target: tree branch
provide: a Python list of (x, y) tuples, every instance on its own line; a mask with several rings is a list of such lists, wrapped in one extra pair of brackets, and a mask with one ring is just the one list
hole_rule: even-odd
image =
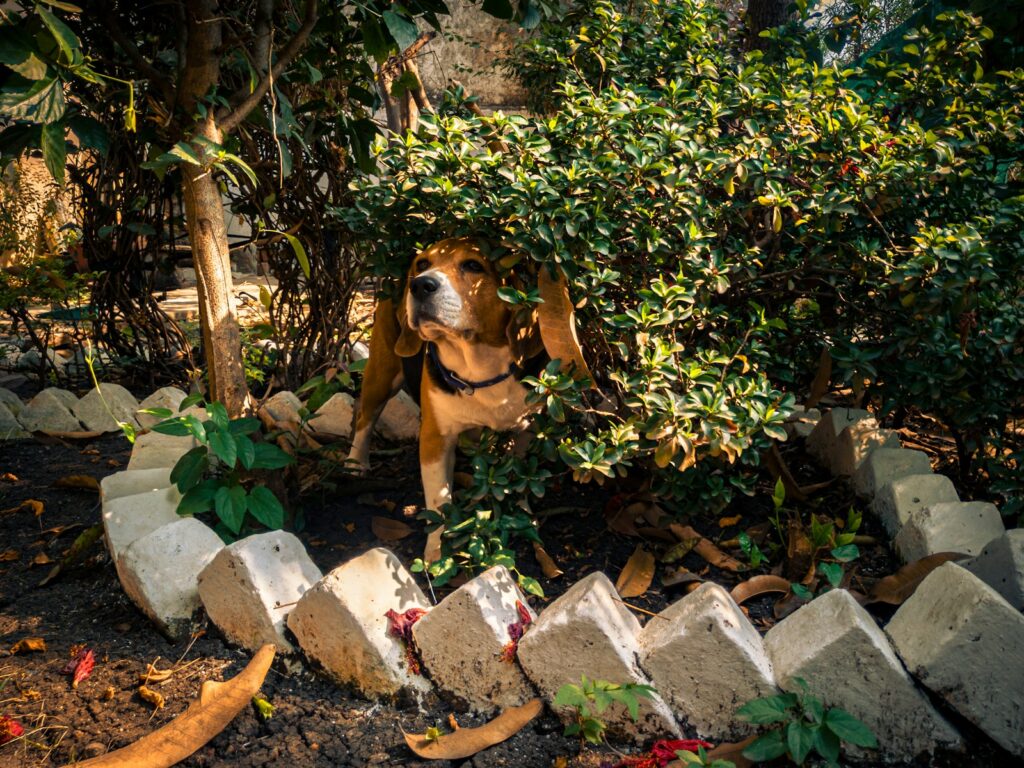
[(248, 115), (268, 92), (273, 82), (279, 79), (304, 46), (317, 20), (318, 6), (317, 0), (307, 0), (302, 25), (296, 33), (280, 51), (274, 64), (251, 93), (247, 93), (245, 89), (241, 89), (229, 100), (232, 106), (229, 110), (223, 110), (218, 115), (218, 126), (222, 132), (226, 134), (234, 130)]
[(175, 96), (175, 90), (172, 79), (168, 75), (157, 70), (147, 58), (143, 56), (135, 44), (126, 36), (119, 23), (115, 14), (104, 3), (104, 10), (103, 17), (110, 35), (116, 44), (124, 51), (135, 66), (145, 77), (158, 87), (165, 101), (169, 106), (173, 103)]

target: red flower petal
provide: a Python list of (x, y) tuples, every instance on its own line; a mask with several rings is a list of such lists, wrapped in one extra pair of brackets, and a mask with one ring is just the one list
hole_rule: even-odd
[(5, 715), (0, 715), (0, 745), (5, 744), (23, 735), (25, 730), (20, 723), (15, 719)]

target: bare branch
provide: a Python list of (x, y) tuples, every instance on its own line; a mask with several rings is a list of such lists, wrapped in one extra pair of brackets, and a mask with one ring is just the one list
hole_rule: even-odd
[(252, 92), (248, 93), (244, 88), (235, 93), (229, 101), (234, 106), (229, 110), (223, 110), (218, 115), (218, 127), (225, 134), (234, 130), (258, 104), (267, 93), (275, 80), (279, 79), (304, 46), (317, 20), (318, 6), (317, 0), (307, 0), (302, 26), (277, 55), (277, 60)]
[(112, 39), (126, 54), (140, 73), (158, 88), (165, 101), (170, 106), (173, 102), (175, 97), (175, 90), (172, 79), (166, 74), (156, 69), (150, 61), (142, 54), (134, 43), (127, 37), (118, 22), (116, 15), (104, 4), (103, 18)]

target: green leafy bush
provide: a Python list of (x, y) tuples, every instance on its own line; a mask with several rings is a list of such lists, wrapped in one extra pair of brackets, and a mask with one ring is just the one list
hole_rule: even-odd
[(575, 721), (566, 726), (564, 735), (569, 736), (577, 735), (583, 740), (593, 744), (600, 744), (604, 742), (607, 729), (606, 724), (600, 716), (614, 704), (625, 707), (632, 720), (636, 721), (639, 716), (639, 704), (641, 698), (650, 698), (655, 691), (651, 686), (639, 684), (617, 684), (599, 680), (592, 680), (583, 675), (580, 684), (565, 684), (559, 689), (553, 702), (555, 708), (572, 708), (575, 713)]
[(869, 728), (856, 718), (840, 708), (826, 708), (820, 699), (810, 694), (806, 682), (799, 678), (794, 678), (801, 692), (781, 694), (749, 701), (737, 710), (737, 718), (753, 724), (776, 726), (760, 736), (743, 751), (744, 756), (753, 761), (769, 761), (787, 755), (796, 765), (803, 765), (812, 752), (816, 752), (830, 766), (837, 766), (842, 742), (866, 748), (878, 748), (877, 740)]
[[(912, 30), (897, 53), (882, 51), (856, 66), (826, 63), (819, 30), (776, 38), (768, 52), (743, 53), (721, 10), (710, 3), (687, 0), (623, 9), (608, 0), (593, 0), (566, 24), (545, 26), (513, 64), (533, 93), (548, 94), (545, 117), (473, 116), (456, 93), (415, 135), (375, 147), (380, 172), (355, 180), (355, 206), (337, 213), (363, 238), (374, 274), (398, 282), (416, 249), (444, 237), (470, 235), (490, 242), (492, 258), (523, 275), (546, 269), (567, 276), (585, 353), (609, 408), (596, 409), (592, 391), (552, 369), (527, 382), (540, 409), (530, 453), (553, 473), (596, 482), (642, 470), (663, 507), (678, 512), (716, 510), (750, 486), (750, 471), (790, 410), (794, 392), (812, 377), (823, 348), (832, 350), (836, 382), (864, 386), (885, 413), (918, 407), (939, 416), (958, 438), (965, 467), (975, 468), (1020, 412), (1024, 371), (1024, 206), (1013, 170), (1021, 161), (1023, 71), (985, 71), (981, 49), (992, 33), (965, 12), (941, 15), (933, 28)], [(523, 304), (536, 298), (507, 290), (504, 300)], [(479, 507), (485, 500), (460, 495), (455, 503)], [(510, 445), (499, 440), (492, 444), (502, 457)]]
[[(165, 419), (151, 428), (157, 433), (179, 436), (191, 435), (200, 444), (180, 457), (169, 477), (183, 495), (177, 509), (178, 515), (191, 516), (212, 512), (216, 517), (215, 531), (227, 542), (263, 527), (273, 530), (283, 528), (286, 512), (274, 492), (258, 480), (259, 470), (279, 470), (294, 463), (294, 458), (272, 443), (255, 440), (250, 436), (262, 431), (259, 419), (251, 417), (230, 419), (222, 403), (205, 404), (206, 420), (192, 413), (176, 416), (167, 408), (147, 409), (143, 412)], [(184, 399), (178, 411), (185, 411), (200, 402), (200, 396), (194, 395)]]

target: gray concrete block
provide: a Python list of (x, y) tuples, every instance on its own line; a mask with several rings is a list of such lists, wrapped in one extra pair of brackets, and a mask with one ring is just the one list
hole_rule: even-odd
[(950, 479), (943, 475), (924, 474), (903, 476), (881, 487), (876, 494), (871, 504), (870, 508), (879, 518), (890, 535), (895, 536), (913, 513), (935, 504), (959, 501), (959, 497)]
[(895, 537), (893, 543), (903, 560), (909, 562), (938, 552), (958, 552), (969, 555), (978, 555), (987, 543), (1002, 534), (1004, 530), (998, 509), (988, 502), (949, 502), (935, 504), (912, 513)]
[(1013, 606), (1019, 610), (1024, 610), (1024, 529), (1018, 528), (1008, 531), (987, 543), (978, 556), (961, 564), (998, 592)]
[(853, 475), (852, 482), (855, 491), (860, 497), (871, 498), (885, 485), (905, 476), (931, 473), (931, 464), (928, 455), (921, 451), (898, 448), (879, 447), (870, 452)]

